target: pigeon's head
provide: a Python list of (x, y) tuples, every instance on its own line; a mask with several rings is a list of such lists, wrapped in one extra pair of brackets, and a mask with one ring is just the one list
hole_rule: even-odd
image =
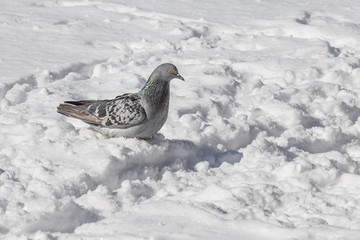
[(150, 80), (154, 78), (169, 82), (174, 78), (176, 78), (180, 79), (184, 81), (184, 79), (179, 73), (175, 65), (174, 65), (170, 63), (166, 63), (159, 65), (153, 72), (150, 76)]

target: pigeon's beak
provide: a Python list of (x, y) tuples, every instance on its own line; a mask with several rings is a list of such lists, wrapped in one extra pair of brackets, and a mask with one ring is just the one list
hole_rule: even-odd
[(186, 81), (185, 80), (180, 74), (176, 74), (176, 77), (182, 80), (182, 81)]

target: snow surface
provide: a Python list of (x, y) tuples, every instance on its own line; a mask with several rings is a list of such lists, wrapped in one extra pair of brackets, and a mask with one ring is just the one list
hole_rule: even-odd
[[(291, 0), (166, 1), (84, 0), (65, 1), (61, 0), (0, 0), (0, 239), (62, 240), (67, 239), (172, 239), (360, 239), (360, 2), (356, 0), (309, 1)], [(105, 137), (83, 122), (56, 114), (56, 105), (65, 100), (96, 99), (111, 98), (123, 93), (138, 91), (154, 68), (165, 61), (174, 63), (187, 82), (172, 80), (169, 119), (161, 131), (151, 141)]]

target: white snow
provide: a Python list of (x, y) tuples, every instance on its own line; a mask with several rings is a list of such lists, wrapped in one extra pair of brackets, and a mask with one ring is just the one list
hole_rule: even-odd
[[(0, 11), (0, 239), (56, 240), (69, 239), (143, 239), (153, 240), (178, 239), (360, 239), (360, 2), (355, 0), (312, 1), (294, 0), (266, 0), (190, 1), (60, 0), (2, 0)], [(149, 141), (120, 138), (107, 138), (83, 122), (56, 114), (56, 106), (64, 100), (98, 99), (112, 98), (123, 93), (138, 91), (156, 66), (165, 62), (173, 62), (187, 81), (172, 80), (169, 118), (165, 125), (155, 137)]]

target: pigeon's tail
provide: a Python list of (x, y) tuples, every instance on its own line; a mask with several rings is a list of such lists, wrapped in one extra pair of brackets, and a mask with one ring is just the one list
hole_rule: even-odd
[(81, 120), (87, 123), (95, 125), (99, 125), (101, 124), (101, 120), (87, 111), (88, 106), (98, 101), (94, 100), (89, 100), (87, 101), (66, 101), (62, 104), (58, 105), (57, 112), (66, 116), (76, 118)]

